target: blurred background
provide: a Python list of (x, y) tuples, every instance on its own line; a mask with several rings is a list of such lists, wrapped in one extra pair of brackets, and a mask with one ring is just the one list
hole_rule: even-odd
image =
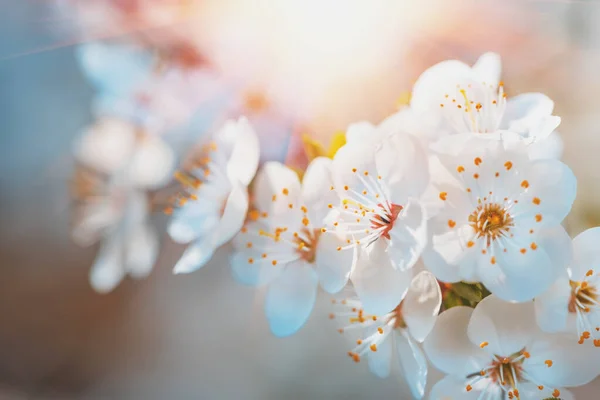
[[(222, 249), (206, 267), (190, 275), (172, 275), (171, 269), (183, 250), (162, 234), (162, 248), (150, 278), (138, 281), (127, 279), (111, 293), (102, 295), (91, 290), (87, 275), (99, 246), (80, 248), (70, 238), (71, 205), (68, 188), (73, 172), (72, 145), (83, 129), (115, 103), (105, 99), (83, 49), (90, 45), (133, 43), (178, 65), (181, 70), (200, 74), (191, 93), (170, 95), (194, 106), (193, 110), (163, 102), (148, 110), (162, 115), (161, 129), (177, 115), (164, 138), (180, 156), (192, 142), (230, 115), (248, 114), (261, 136), (264, 159), (279, 159), (300, 166), (304, 163), (299, 137), (305, 132), (326, 143), (350, 122), (365, 119), (376, 123), (406, 102), (412, 83), (425, 68), (443, 59), (456, 58), (472, 64), (484, 51), (497, 51), (503, 58), (503, 76), (509, 95), (538, 90), (554, 99), (564, 145), (564, 159), (579, 179), (578, 198), (566, 225), (572, 235), (600, 223), (599, 153), (600, 143), (600, 2), (592, 0), (405, 1), (181, 0), (0, 0), (0, 399), (153, 399), (410, 398), (400, 377), (381, 380), (368, 373), (366, 364), (351, 364), (346, 355), (349, 344), (336, 333), (337, 326), (328, 319), (330, 299), (322, 292), (308, 324), (296, 335), (282, 340), (270, 335), (262, 309), (263, 293), (234, 283), (227, 264), (227, 248)], [(120, 89), (127, 81), (127, 56), (120, 58), (109, 51), (102, 59), (101, 77)], [(600, 380), (574, 391), (579, 399), (598, 399)], [(152, 221), (163, 232), (167, 217), (159, 213)], [(440, 376), (431, 371), (432, 383)]]

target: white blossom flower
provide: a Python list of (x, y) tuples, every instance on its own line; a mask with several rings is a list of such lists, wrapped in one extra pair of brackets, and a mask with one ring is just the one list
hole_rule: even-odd
[(586, 351), (563, 334), (546, 334), (540, 331), (535, 322), (534, 303), (507, 303), (490, 294), (473, 309), (461, 306), (452, 308), (440, 314), (434, 327), (424, 343), (424, 350), (433, 365), (448, 375), (434, 386), (430, 395), (430, 400), (506, 399), (537, 400), (553, 397), (572, 400), (572, 395), (562, 387), (583, 385), (596, 377), (597, 371), (589, 362), (581, 358)]
[(175, 177), (185, 188), (185, 192), (180, 194), (174, 201), (174, 205), (181, 207), (174, 211), (174, 216), (168, 228), (168, 233), (174, 241), (181, 243), (191, 243), (173, 269), (175, 273), (189, 273), (205, 265), (211, 258), (215, 250), (228, 241), (239, 231), (244, 222), (248, 208), (248, 198), (247, 187), (254, 176), (258, 165), (259, 155), (259, 148), (257, 136), (249, 122), (243, 117), (236, 121), (229, 121), (213, 136), (211, 141), (200, 146), (199, 152), (195, 153), (190, 161), (191, 167), (187, 170), (176, 172)]
[(338, 247), (338, 252), (357, 247), (353, 263), (351, 279), (360, 298), (369, 313), (382, 314), (387, 312), (398, 304), (409, 286), (412, 275), (411, 269), (417, 261), (426, 243), (426, 216), (420, 198), (429, 181), (427, 158), (418, 140), (410, 135), (396, 131), (383, 133), (372, 140), (351, 140), (337, 152), (332, 165), (333, 185), (330, 189), (338, 194), (338, 201), (331, 203), (332, 212), (328, 218), (328, 228), (350, 235), (345, 245)]
[[(600, 240), (600, 228), (593, 228), (585, 231), (573, 239), (573, 258), (566, 270), (547, 291), (535, 299), (536, 315), (539, 324), (542, 329), (549, 332), (567, 332), (576, 333), (580, 345), (590, 338), (595, 347), (600, 347), (600, 304), (599, 300), (600, 290), (600, 251), (598, 247)], [(598, 359), (594, 352), (590, 352), (590, 356)]]
[(86, 131), (77, 143), (75, 151), (77, 165), (73, 188), (76, 203), (75, 218), (72, 234), (75, 241), (82, 245), (88, 245), (102, 239), (102, 246), (90, 273), (90, 282), (94, 289), (100, 292), (110, 292), (128, 274), (135, 278), (146, 277), (151, 270), (158, 252), (158, 237), (148, 220), (152, 208), (147, 191), (161, 187), (169, 177), (175, 160), (172, 151), (159, 138), (142, 133), (129, 123), (115, 119), (106, 118), (98, 121)]
[(429, 222), (430, 242), (423, 254), (425, 265), (443, 282), (456, 282), (461, 280), (482, 282), (491, 292), (508, 301), (525, 301), (539, 295), (549, 287), (568, 263), (570, 254), (570, 240), (560, 224), (571, 208), (576, 192), (576, 180), (569, 168), (560, 161), (552, 159), (530, 160), (525, 146), (518, 140), (490, 140), (467, 134), (454, 136), (464, 144), (455, 155), (439, 155), (440, 164), (432, 168), (432, 186), (435, 190), (435, 197), (428, 210), (433, 216)]
[(552, 115), (554, 102), (542, 93), (526, 93), (507, 99), (503, 84), (500, 80), (501, 64), (499, 55), (492, 53), (483, 54), (473, 67), (456, 60), (450, 60), (439, 63), (424, 71), (414, 85), (410, 106), (413, 112), (424, 117), (423, 131), (433, 142), (445, 135), (465, 132), (490, 134), (508, 130), (522, 136), (530, 146), (530, 154), (538, 158), (559, 158), (562, 151), (562, 142), (555, 130), (560, 123), (560, 118)]
[(348, 353), (351, 359), (357, 362), (366, 357), (370, 371), (378, 377), (385, 378), (390, 374), (393, 354), (397, 354), (400, 369), (404, 376), (414, 397), (420, 399), (424, 395), (427, 378), (427, 361), (418, 343), (422, 342), (434, 326), (441, 304), (441, 292), (438, 283), (433, 275), (426, 271), (422, 271), (413, 278), (411, 285), (405, 296), (398, 305), (387, 313), (380, 315), (371, 315), (366, 313), (359, 298), (355, 296), (338, 301), (333, 300), (337, 312), (330, 314), (330, 318), (340, 319), (344, 321), (349, 320), (349, 325), (338, 331), (351, 337), (354, 332), (360, 334), (356, 340), (356, 347)]
[(352, 252), (337, 252), (337, 248), (345, 243), (344, 238), (334, 233), (324, 232), (322, 223), (329, 210), (328, 205), (336, 196), (328, 189), (331, 185), (331, 160), (323, 157), (318, 157), (311, 162), (301, 184), (295, 172), (277, 162), (267, 162), (258, 174), (253, 187), (253, 202), (257, 209), (253, 211), (249, 222), (234, 240), (236, 250), (231, 260), (234, 276), (242, 283), (258, 286), (268, 285), (265, 310), (271, 331), (278, 336), (289, 336), (303, 326), (313, 309), (318, 283), (328, 292), (334, 293), (342, 289), (347, 282), (352, 260)]

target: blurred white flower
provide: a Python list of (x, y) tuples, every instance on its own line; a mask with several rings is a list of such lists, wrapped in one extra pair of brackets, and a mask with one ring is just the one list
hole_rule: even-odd
[(573, 399), (572, 395), (562, 387), (583, 385), (594, 379), (598, 372), (594, 364), (582, 357), (587, 350), (575, 343), (566, 336), (559, 334), (543, 334), (535, 324), (534, 306), (532, 302), (516, 304), (504, 302), (492, 294), (486, 298), (473, 309), (461, 306), (452, 308), (440, 314), (434, 327), (424, 343), (424, 350), (433, 365), (448, 375), (434, 386), (430, 395), (430, 400), (474, 400), (483, 398), (498, 400), (512, 399), (535, 400), (554, 397), (564, 399)]
[(310, 315), (315, 301), (318, 283), (329, 293), (338, 292), (346, 285), (352, 262), (352, 252), (337, 252), (337, 248), (345, 243), (344, 238), (335, 233), (324, 232), (323, 221), (329, 210), (328, 205), (336, 196), (328, 189), (331, 185), (331, 159), (320, 157), (313, 160), (308, 168), (301, 184), (296, 173), (278, 162), (267, 162), (256, 177), (253, 190), (253, 204), (258, 208), (252, 211), (250, 220), (234, 240), (235, 252), (231, 259), (234, 276), (241, 283), (258, 286), (268, 285), (265, 311), (272, 332), (277, 336), (289, 336), (302, 327)]
[(173, 269), (175, 273), (186, 273), (194, 271), (203, 266), (209, 261), (216, 249), (231, 239), (240, 229), (244, 222), (248, 208), (248, 198), (247, 187), (255, 175), (259, 159), (259, 146), (255, 131), (246, 119), (242, 117), (236, 121), (232, 120), (225, 123), (223, 127), (213, 135), (212, 140), (200, 147), (189, 163), (190, 167), (176, 173), (175, 178), (185, 187), (185, 192), (178, 195), (174, 200), (174, 206), (178, 207), (168, 228), (168, 232), (174, 241), (181, 243), (191, 243)]
[(427, 362), (425, 356), (417, 342), (421, 343), (426, 337), (434, 326), (441, 304), (441, 292), (438, 283), (433, 275), (426, 271), (422, 271), (413, 278), (409, 289), (399, 304), (389, 312), (381, 315), (371, 315), (365, 312), (359, 298), (354, 296), (340, 301), (334, 301), (336, 312), (329, 316), (344, 321), (349, 320), (350, 325), (340, 329), (339, 332), (350, 336), (357, 331), (360, 335), (356, 341), (356, 347), (347, 354), (357, 363), (364, 357), (368, 359), (369, 370), (378, 377), (384, 378), (389, 375), (392, 363), (393, 353), (397, 354), (400, 368), (414, 397), (419, 399), (424, 396), (427, 377)]
[(75, 147), (75, 156), (78, 163), (73, 184), (73, 192), (76, 202), (75, 219), (72, 231), (73, 238), (78, 244), (88, 245), (102, 239), (102, 246), (90, 273), (90, 282), (94, 289), (100, 292), (110, 292), (128, 274), (136, 278), (146, 277), (151, 270), (158, 252), (158, 237), (148, 220), (152, 208), (148, 196), (148, 191), (160, 187), (170, 176), (174, 162), (174, 157), (170, 149), (159, 138), (137, 131), (136, 127), (120, 120), (107, 118), (98, 121), (85, 131)]
[[(598, 246), (600, 242), (600, 228), (593, 228), (585, 231), (573, 239), (573, 258), (564, 272), (547, 291), (535, 299), (536, 315), (539, 324), (542, 329), (549, 332), (558, 332), (562, 331), (577, 333), (580, 345), (590, 338), (595, 347), (600, 347), (600, 282), (599, 278), (600, 258), (600, 250)], [(594, 352), (590, 352), (590, 356), (599, 359)]]
[(331, 203), (332, 212), (328, 217), (328, 228), (351, 236), (339, 251), (357, 248), (353, 263), (351, 279), (368, 313), (381, 314), (387, 312), (398, 304), (409, 285), (412, 276), (411, 269), (419, 257), (426, 243), (426, 216), (420, 198), (429, 181), (427, 157), (418, 140), (409, 134), (394, 131), (381, 133), (375, 132), (373, 137), (363, 136), (367, 139), (352, 139), (336, 153), (332, 166), (333, 185), (330, 189), (338, 195), (338, 200)]
[(526, 146), (519, 140), (492, 140), (467, 134), (454, 135), (454, 142), (462, 144), (456, 155), (440, 154), (439, 159), (432, 159), (432, 187), (436, 191), (430, 204), (432, 217), (429, 222), (430, 242), (423, 254), (425, 265), (443, 282), (456, 282), (461, 280), (482, 282), (491, 292), (506, 300), (519, 301), (529, 300), (546, 290), (554, 281), (570, 260), (570, 239), (560, 224), (570, 210), (576, 194), (576, 180), (570, 169), (557, 159), (529, 160)]
[(417, 115), (425, 117), (422, 131), (430, 140), (434, 141), (445, 135), (465, 132), (490, 134), (508, 130), (522, 136), (530, 146), (530, 153), (537, 158), (559, 158), (562, 151), (562, 143), (555, 130), (560, 123), (560, 118), (552, 115), (554, 102), (542, 93), (526, 93), (507, 99), (503, 84), (500, 80), (501, 66), (500, 57), (492, 52), (482, 55), (473, 67), (456, 60), (449, 60), (434, 65), (421, 74), (414, 86), (409, 108)]

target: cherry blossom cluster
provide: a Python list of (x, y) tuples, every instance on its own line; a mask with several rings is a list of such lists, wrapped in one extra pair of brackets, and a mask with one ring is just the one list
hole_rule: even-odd
[[(414, 399), (574, 399), (566, 388), (587, 384), (600, 373), (600, 249), (600, 228), (592, 228), (571, 239), (561, 224), (571, 209), (577, 190), (576, 177), (560, 159), (562, 146), (552, 100), (539, 92), (508, 96), (500, 79), (500, 58), (487, 52), (472, 66), (451, 59), (428, 68), (414, 84), (410, 103), (377, 125), (365, 122), (350, 125), (332, 155), (314, 157), (304, 172), (275, 161), (260, 162), (260, 146), (256, 131), (245, 117), (229, 121), (192, 149), (174, 176), (178, 189), (163, 208), (171, 217), (166, 231), (174, 241), (189, 245), (174, 267), (174, 273), (190, 273), (206, 265), (218, 248), (230, 241), (233, 250), (229, 259), (234, 278), (242, 284), (266, 288), (264, 311), (272, 334), (282, 337), (292, 335), (310, 318), (319, 290), (333, 295), (330, 319), (349, 344), (348, 358), (354, 362), (365, 361), (373, 374), (386, 378), (394, 369), (405, 378)], [(156, 162), (171, 157), (155, 139), (142, 136), (118, 121), (106, 120), (83, 137), (77, 153), (84, 164), (111, 175), (115, 194), (100, 202), (89, 202), (90, 211), (76, 236), (92, 240), (99, 233), (108, 235), (97, 262), (101, 276), (92, 276), (93, 285), (110, 290), (126, 273), (146, 275), (154, 261), (157, 239), (146, 219), (149, 202), (143, 196), (127, 195), (159, 186), (166, 178), (174, 161)], [(431, 365), (447, 375), (438, 383), (426, 381)], [(123, 146), (124, 139), (139, 146)], [(115, 276), (107, 266), (122, 271)]]

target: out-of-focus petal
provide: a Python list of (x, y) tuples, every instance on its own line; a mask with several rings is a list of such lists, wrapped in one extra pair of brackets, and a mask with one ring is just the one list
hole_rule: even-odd
[(357, 249), (336, 250), (341, 247), (347, 244), (344, 238), (336, 233), (322, 233), (318, 241), (315, 258), (316, 271), (322, 288), (329, 293), (337, 293), (345, 287), (348, 281), (353, 261), (354, 253)]
[(227, 173), (230, 179), (236, 179), (246, 186), (250, 183), (256, 172), (260, 156), (260, 151), (258, 138), (252, 126), (246, 118), (242, 117), (237, 121), (236, 128), (238, 130), (233, 147), (230, 159), (227, 165)]
[(192, 244), (187, 248), (177, 263), (175, 264), (173, 272), (176, 274), (193, 272), (202, 267), (212, 258), (215, 248), (212, 240), (208, 239), (201, 239), (200, 241)]
[(403, 301), (402, 315), (411, 335), (419, 342), (423, 342), (426, 337), (433, 328), (438, 315), (442, 299), (441, 292), (439, 285), (433, 274), (427, 271), (422, 271), (413, 278), (410, 287)]
[(150, 224), (146, 223), (142, 223), (135, 227), (128, 238), (126, 249), (126, 261), (125, 266), (130, 276), (139, 279), (147, 277), (153, 268), (159, 249), (159, 240), (156, 232)]
[(395, 332), (395, 338), (396, 348), (401, 369), (412, 394), (416, 399), (420, 399), (424, 396), (427, 379), (428, 371), (427, 361), (419, 345), (412, 341), (410, 337), (405, 333), (399, 332)]
[(315, 301), (318, 282), (317, 276), (312, 267), (303, 262), (289, 264), (281, 274), (269, 287), (267, 294), (265, 305), (265, 311), (271, 331), (275, 336), (282, 337), (288, 336), (294, 333), (300, 329), (308, 319), (312, 311)]

